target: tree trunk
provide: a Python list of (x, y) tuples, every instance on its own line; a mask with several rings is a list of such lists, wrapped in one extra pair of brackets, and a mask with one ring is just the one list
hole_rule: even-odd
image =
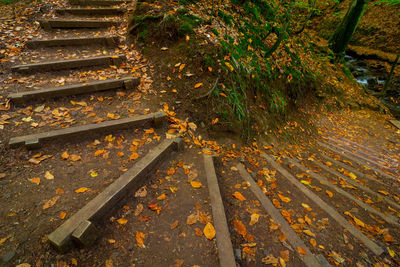
[(385, 96), (389, 87), (392, 77), (394, 73), (394, 71), (400, 59), (400, 52), (399, 52), (393, 64), (390, 72), (388, 78), (385, 83), (384, 86), (383, 90), (378, 94), (376, 95), (379, 96)]
[(353, 0), (345, 16), (329, 40), (329, 46), (338, 57), (341, 58), (344, 56), (346, 47), (350, 41), (352, 36), (356, 29), (360, 20), (364, 13), (368, 4), (369, 0)]

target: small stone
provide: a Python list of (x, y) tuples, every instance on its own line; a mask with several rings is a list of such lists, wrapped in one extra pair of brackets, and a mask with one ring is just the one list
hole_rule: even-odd
[(11, 251), (8, 251), (3, 255), (2, 260), (4, 263), (10, 262), (9, 261), (15, 256), (16, 252), (15, 250), (9, 250)]
[(242, 250), (238, 249), (233, 250), (235, 251), (235, 259), (239, 262), (241, 262), (242, 257), (241, 252), (241, 251)]

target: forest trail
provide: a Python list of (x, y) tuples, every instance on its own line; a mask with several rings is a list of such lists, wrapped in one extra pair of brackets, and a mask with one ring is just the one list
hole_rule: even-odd
[[(231, 140), (221, 144), (198, 136), (195, 124), (180, 118), (161, 98), (163, 88), (151, 89), (154, 62), (149, 62), (126, 41), (127, 13), (134, 8), (134, 2), (111, 0), (72, 0), (67, 3), (57, 2), (39, 18), (40, 27), (25, 35), (20, 54), (4, 64), (3, 79), (5, 83), (3, 92), (11, 102), (5, 104), (1, 116), (2, 127), (0, 188), (1, 192), (0, 252), (2, 265), (41, 266), (94, 266), (235, 266), (321, 266), (338, 265), (379, 266), (400, 264), (399, 232), (400, 204), (400, 132), (382, 116), (370, 111), (349, 111), (313, 114), (320, 138), (305, 140), (294, 146), (281, 141), (278, 145), (252, 143), (241, 147)], [(299, 129), (298, 123), (292, 123), (288, 128)]]

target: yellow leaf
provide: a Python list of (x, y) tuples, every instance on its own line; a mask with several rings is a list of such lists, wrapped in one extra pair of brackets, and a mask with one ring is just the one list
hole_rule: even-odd
[(194, 188), (201, 188), (202, 187), (202, 183), (195, 181), (190, 181), (191, 186)]
[(308, 208), (307, 209), (311, 207), (307, 204), (303, 203), (301, 204), (304, 208)]
[(328, 161), (327, 162), (326, 160), (325, 165), (330, 166), (332, 166), (332, 163)]
[(381, 190), (378, 190), (378, 192), (385, 195), (389, 195), (389, 193), (385, 191)]
[(8, 237), (5, 237), (1, 239), (0, 240), (0, 245), (1, 245), (11, 236), (6, 236)]
[(43, 210), (47, 209), (55, 205), (55, 204), (60, 197), (61, 196), (56, 196), (46, 202), (43, 206)]
[(232, 65), (228, 62), (225, 62), (225, 64), (230, 70), (231, 71), (235, 70), (234, 69)]
[(357, 178), (357, 177), (354, 173), (350, 172), (349, 171), (348, 175), (351, 179), (356, 180)]
[(134, 160), (138, 158), (139, 158), (139, 154), (135, 152), (133, 152), (130, 157), (130, 160)]
[(185, 64), (181, 64), (179, 67), (179, 72), (181, 72), (185, 66)]
[(331, 191), (327, 190), (326, 189), (326, 193), (329, 197), (333, 197), (333, 193)]
[(116, 221), (121, 225), (125, 225), (128, 221), (128, 220), (124, 218), (121, 218)]
[(288, 197), (286, 197), (280, 194), (278, 194), (278, 196), (281, 200), (282, 201), (287, 203), (291, 201), (292, 200)]
[(63, 219), (61, 220), (65, 219), (66, 215), (67, 215), (66, 212), (62, 212), (64, 211), (60, 212), (60, 216), (59, 214), (60, 219)]
[(242, 201), (246, 200), (246, 199), (241, 193), (236, 191), (236, 192), (232, 194), (235, 198)]
[(76, 193), (82, 193), (87, 191), (89, 189), (86, 187), (82, 187), (80, 188), (75, 190)]
[(29, 181), (38, 185), (40, 184), (40, 178), (36, 177), (34, 178), (28, 179)]
[(101, 150), (97, 150), (94, 154), (96, 157), (99, 156), (103, 155), (105, 152), (105, 150), (103, 149)]
[(260, 215), (255, 213), (251, 214), (251, 219), (249, 225), (253, 225), (258, 222)]
[(216, 118), (212, 120), (212, 125), (216, 125), (214, 124), (218, 123), (219, 119), (217, 118)]
[(315, 239), (313, 238), (310, 239), (310, 244), (314, 247), (316, 247), (317, 243)]
[(305, 180), (301, 180), (301, 184), (302, 183), (306, 185), (310, 185), (310, 182)]
[(93, 178), (98, 176), (98, 173), (96, 171), (92, 171), (90, 174), (92, 178), (93, 176)]
[(202, 83), (198, 83), (194, 85), (194, 88), (198, 88), (202, 86), (204, 84)]
[(53, 180), (54, 178), (54, 176), (48, 171), (46, 171), (45, 176), (45, 178), (49, 180)]
[(304, 233), (312, 237), (315, 237), (315, 234), (309, 230), (303, 230)]
[(212, 224), (209, 221), (204, 228), (203, 231), (203, 232), (207, 239), (212, 240), (215, 236), (216, 233), (214, 228)]

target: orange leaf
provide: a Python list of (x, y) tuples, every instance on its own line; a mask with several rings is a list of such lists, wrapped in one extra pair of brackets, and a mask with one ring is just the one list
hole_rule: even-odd
[(203, 236), (203, 233), (200, 228), (196, 227), (194, 230), (196, 235), (200, 237)]
[(219, 119), (217, 118), (216, 118), (212, 120), (212, 125), (216, 125), (214, 124), (218, 123)]
[(326, 193), (331, 199), (333, 197), (333, 193), (331, 191), (327, 190), (326, 189)]
[(69, 155), (67, 151), (63, 152), (62, 156), (61, 154), (62, 159), (64, 159), (64, 160), (69, 158)]
[(198, 88), (202, 86), (204, 84), (202, 83), (198, 83), (194, 85), (194, 88)]
[(310, 244), (314, 247), (316, 247), (317, 243), (315, 239), (313, 238), (310, 239)]
[(103, 150), (97, 150), (94, 154), (96, 157), (99, 156), (103, 155), (105, 152), (104, 148)]
[(203, 232), (207, 239), (212, 240), (215, 236), (216, 233), (214, 228), (212, 224), (209, 221), (204, 228), (203, 231)]
[(277, 208), (281, 208), (281, 204), (280, 203), (277, 199), (273, 199), (272, 201), (274, 206)]
[(121, 218), (116, 221), (121, 225), (125, 225), (128, 221), (128, 220), (124, 218)]
[(168, 177), (169, 176), (175, 174), (175, 168), (171, 167), (167, 172)]
[(179, 222), (176, 220), (175, 222), (170, 225), (170, 229), (172, 230), (176, 228), (178, 226)]
[(144, 248), (145, 248), (144, 241), (145, 240), (143, 240), (146, 236), (147, 235), (141, 232), (136, 232), (136, 240), (139, 247)]
[(242, 235), (243, 238), (245, 238), (247, 234), (247, 230), (245, 225), (239, 220), (235, 219), (234, 222), (234, 228), (236, 228), (237, 232), (241, 235)]
[(236, 192), (232, 194), (235, 198), (242, 201), (246, 200), (246, 199), (241, 193), (236, 191)]
[(384, 237), (384, 241), (387, 242), (394, 242), (395, 241), (393, 237), (394, 236), (392, 236), (389, 234), (385, 234)]
[(61, 220), (65, 219), (66, 215), (67, 215), (66, 212), (62, 212), (64, 211), (60, 212), (60, 216), (59, 214), (60, 219), (63, 219)]
[(70, 155), (69, 159), (74, 162), (81, 160), (81, 156), (73, 154), (71, 155)]
[(86, 187), (82, 187), (80, 188), (75, 190), (76, 193), (83, 193), (87, 191), (89, 189)]
[(40, 184), (40, 178), (36, 177), (34, 178), (28, 179), (29, 181), (38, 185)]
[(299, 247), (297, 247), (297, 250), (299, 254), (303, 255), (307, 255), (307, 253), (303, 248)]
[(287, 203), (291, 201), (292, 200), (288, 197), (286, 197), (280, 194), (278, 194), (278, 196), (281, 200), (282, 201)]
[(139, 158), (139, 154), (135, 152), (133, 152), (130, 157), (130, 160), (134, 160), (138, 158)]
[(158, 198), (157, 196), (157, 200), (162, 200), (166, 199), (166, 195), (165, 194), (161, 194)]
[(119, 156), (120, 158), (124, 156), (124, 153), (122, 152), (118, 152), (117, 156), (118, 154), (118, 158)]

